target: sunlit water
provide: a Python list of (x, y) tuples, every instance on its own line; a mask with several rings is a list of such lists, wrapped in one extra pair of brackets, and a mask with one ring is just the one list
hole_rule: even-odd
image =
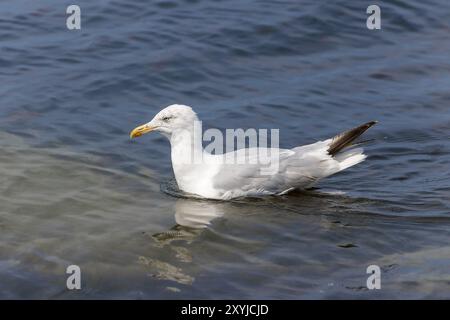
[[(65, 24), (67, 1), (1, 1), (0, 5), (0, 298), (290, 298), (450, 298), (450, 72), (449, 1), (377, 1), (382, 9), (382, 31), (368, 31), (365, 25), (366, 9), (372, 1), (187, 1), (77, 1), (82, 10), (82, 31), (68, 31)], [(322, 139), (369, 120), (381, 121), (366, 133), (368, 161), (321, 182), (316, 189), (277, 197), (219, 202), (185, 198), (174, 185), (168, 142), (154, 134), (130, 142), (128, 132), (137, 125), (150, 119), (161, 107), (174, 103), (192, 104), (207, 128), (280, 128), (281, 147), (292, 147)], [(82, 291), (66, 290), (66, 266), (76, 264), (82, 270)], [(381, 291), (366, 289), (366, 267), (372, 264), (382, 267)]]

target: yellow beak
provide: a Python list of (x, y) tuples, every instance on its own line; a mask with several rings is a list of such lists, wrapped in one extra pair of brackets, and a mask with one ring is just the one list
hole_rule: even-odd
[(150, 126), (146, 124), (139, 126), (134, 129), (130, 132), (130, 139), (141, 136), (156, 129), (158, 127), (154, 126)]

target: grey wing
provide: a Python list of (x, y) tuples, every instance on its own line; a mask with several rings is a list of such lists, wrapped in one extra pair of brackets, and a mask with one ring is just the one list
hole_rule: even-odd
[[(242, 192), (269, 193), (284, 192), (285, 178), (284, 173), (290, 157), (294, 156), (296, 152), (286, 149), (272, 149), (266, 153), (267, 157), (259, 157), (255, 160), (255, 154), (251, 154), (252, 149), (241, 149), (233, 152), (235, 163), (226, 163), (221, 165), (213, 179), (213, 187), (224, 192), (228, 192), (232, 190), (238, 190)], [(257, 150), (266, 152), (266, 150), (260, 148)]]
[[(339, 162), (330, 155), (328, 150), (331, 139), (304, 146), (295, 148), (291, 150), (285, 149), (279, 149), (270, 159), (269, 164), (266, 165), (246, 163), (247, 164), (227, 164), (221, 165), (214, 178), (214, 188), (219, 190), (232, 196), (236, 196), (240, 193), (271, 194), (283, 193), (289, 190), (297, 188), (300, 189), (310, 187), (320, 179), (335, 173), (342, 169)], [(236, 155), (238, 160), (249, 156), (242, 151), (238, 150)]]

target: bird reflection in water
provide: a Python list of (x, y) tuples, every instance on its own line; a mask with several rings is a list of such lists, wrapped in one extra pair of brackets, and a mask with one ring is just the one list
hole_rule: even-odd
[(175, 205), (175, 217), (176, 225), (167, 231), (155, 234), (152, 237), (160, 243), (163, 244), (168, 244), (175, 240), (183, 240), (190, 242), (202, 233), (204, 229), (208, 227), (214, 219), (221, 217), (224, 213), (224, 207), (225, 203), (214, 201), (201, 200), (197, 199), (179, 198)]
[[(171, 242), (176, 241), (181, 241), (188, 245), (194, 240), (210, 225), (213, 220), (222, 216), (224, 212), (223, 207), (224, 204), (216, 201), (210, 201), (194, 199), (179, 198), (175, 204), (175, 218), (176, 224), (170, 230), (152, 235), (152, 238), (156, 241), (156, 245), (165, 251), (174, 253), (175, 261), (166, 262), (155, 257), (139, 257), (139, 263), (145, 265), (151, 276), (157, 279), (174, 281), (179, 284), (190, 285), (196, 280), (191, 271), (185, 263), (192, 263), (192, 254), (190, 249), (184, 245), (176, 245)], [(179, 292), (180, 288), (174, 288)]]

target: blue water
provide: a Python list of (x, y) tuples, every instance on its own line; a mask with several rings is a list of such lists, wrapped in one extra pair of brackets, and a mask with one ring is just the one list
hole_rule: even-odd
[[(382, 30), (366, 29), (366, 9), (373, 1), (230, 0), (226, 1), (186, 0), (158, 1), (75, 1), (81, 8), (82, 30), (70, 31), (66, 28), (66, 7), (74, 1), (14, 1), (0, 1), (0, 298), (74, 299), (79, 298), (172, 299), (193, 298), (274, 298), (278, 299), (341, 298), (450, 298), (450, 70), (449, 1), (439, 0), (415, 1), (380, 1)], [(380, 122), (365, 134), (367, 161), (320, 183), (316, 189), (275, 198), (221, 202), (202, 201), (180, 197), (173, 182), (169, 146), (165, 138), (152, 134), (131, 142), (127, 136), (133, 127), (151, 119), (161, 108), (174, 103), (191, 105), (208, 128), (280, 128), (281, 147), (287, 148), (324, 139), (372, 119)], [(76, 264), (82, 270), (82, 290), (69, 292), (66, 287), (66, 266)], [(381, 290), (366, 289), (366, 267), (372, 264), (381, 266)]]

